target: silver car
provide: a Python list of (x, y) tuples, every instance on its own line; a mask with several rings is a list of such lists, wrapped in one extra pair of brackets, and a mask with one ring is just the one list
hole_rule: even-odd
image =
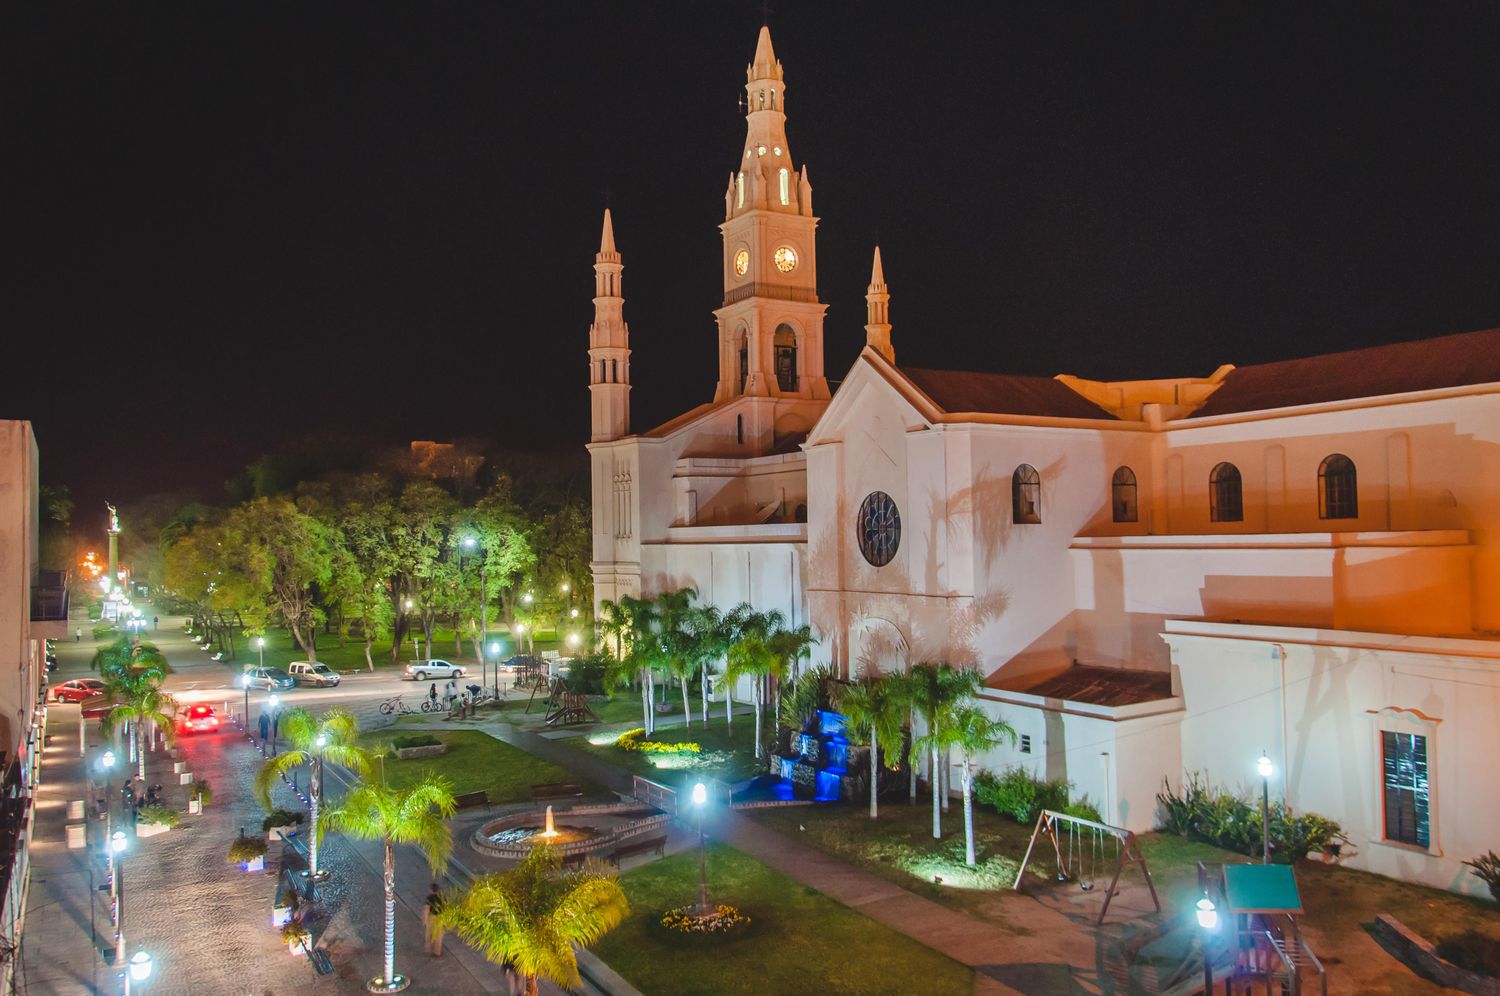
[(244, 673), (249, 679), (249, 687), (256, 688), (263, 688), (269, 691), (292, 689), (296, 683), (286, 672), (276, 668), (268, 667), (253, 667), (247, 669)]
[(405, 669), (406, 675), (417, 681), (423, 681), (429, 678), (446, 678), (462, 676), (465, 672), (463, 667), (441, 659), (430, 659), (409, 663)]

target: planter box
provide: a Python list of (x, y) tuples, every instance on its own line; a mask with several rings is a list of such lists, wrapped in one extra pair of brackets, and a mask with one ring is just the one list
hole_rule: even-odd
[(245, 872), (260, 872), (264, 870), (264, 856), (259, 856), (251, 860), (242, 862), (242, 867)]
[(396, 754), (398, 758), (404, 760), (426, 758), (440, 756), (446, 753), (448, 749), (445, 744), (437, 744), (418, 747), (398, 748)]
[(180, 784), (185, 785), (190, 785), (193, 780), (193, 776), (191, 772), (183, 771), (178, 775)]
[(181, 774), (187, 770), (187, 762), (183, 761), (175, 761), (173, 767), (174, 773)]
[(291, 920), (291, 909), (289, 905), (284, 904), (273, 906), (271, 916), (271, 924), (273, 928), (279, 929)]
[(1382, 947), (1417, 973), (1444, 986), (1477, 996), (1500, 996), (1500, 979), (1480, 975), (1448, 962), (1437, 953), (1434, 945), (1390, 915), (1380, 914), (1371, 933)]
[(83, 849), (86, 845), (86, 824), (82, 823), (68, 824), (65, 829), (66, 844), (68, 849)]
[(301, 940), (296, 941), (288, 941), (289, 952), (292, 956), (296, 956), (304, 952), (305, 942)]
[(201, 814), (202, 810), (200, 801), (196, 798), (191, 798), (188, 802), (188, 811), (189, 815)]
[(136, 828), (136, 836), (139, 838), (144, 838), (167, 832), (171, 828), (164, 824), (146, 823), (139, 823)]

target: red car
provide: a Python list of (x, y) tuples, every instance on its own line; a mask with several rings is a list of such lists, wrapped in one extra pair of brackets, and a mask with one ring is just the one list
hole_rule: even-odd
[(192, 705), (184, 711), (179, 728), (182, 733), (201, 732), (213, 732), (219, 729), (220, 721), (211, 706), (201, 705)]
[(99, 679), (91, 678), (81, 678), (67, 681), (54, 687), (52, 691), (52, 697), (54, 701), (76, 703), (102, 693), (105, 687), (105, 682)]

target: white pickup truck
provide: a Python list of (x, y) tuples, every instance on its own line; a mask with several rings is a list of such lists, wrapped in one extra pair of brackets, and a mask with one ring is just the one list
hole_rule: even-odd
[(330, 687), (340, 685), (341, 676), (322, 662), (297, 661), (287, 665), (287, 672), (299, 686)]

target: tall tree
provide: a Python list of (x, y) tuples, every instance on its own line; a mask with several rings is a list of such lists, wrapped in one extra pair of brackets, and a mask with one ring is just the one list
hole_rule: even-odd
[(395, 845), (411, 844), (421, 850), (434, 874), (445, 867), (452, 850), (451, 830), (446, 821), (457, 810), (450, 784), (440, 776), (429, 774), (412, 785), (399, 789), (377, 783), (363, 782), (327, 811), (315, 832), (320, 836), (331, 830), (357, 839), (380, 841), (384, 847), (383, 879), (384, 891), (384, 975), (370, 982), (370, 988), (389, 988), (400, 979), (395, 972)]
[(363, 778), (369, 776), (371, 761), (368, 752), (358, 746), (359, 724), (357, 718), (347, 710), (333, 707), (317, 718), (300, 707), (284, 712), (279, 720), (280, 735), (286, 739), (288, 749), (263, 761), (253, 780), (253, 787), (256, 797), (267, 811), (272, 810), (271, 789), (277, 779), (304, 765), (310, 766), (309, 800), (311, 836), (309, 850), (309, 873), (315, 880), (319, 875), (319, 817), (322, 800), (323, 764), (330, 761), (351, 769)]
[(433, 932), (451, 930), (494, 963), (513, 965), (524, 981), (524, 992), (530, 996), (538, 994), (538, 979), (544, 979), (571, 991), (581, 985), (574, 947), (588, 947), (630, 915), (627, 898), (614, 875), (594, 867), (560, 874), (561, 856), (547, 845), (538, 845), (515, 869), (475, 879), (462, 893), (446, 902), (429, 928)]
[(977, 671), (957, 668), (946, 662), (932, 663), (923, 662), (913, 666), (903, 687), (907, 701), (923, 719), (928, 734), (921, 738), (913, 738), (910, 761), (914, 767), (923, 753), (929, 753), (931, 765), (930, 778), (933, 801), (933, 835), (940, 838), (940, 810), (947, 809), (942, 774), (942, 758), (949, 745), (932, 738), (946, 712), (977, 692), (980, 679)]
[(971, 704), (964, 704), (951, 711), (945, 718), (940, 729), (943, 740), (947, 746), (960, 752), (962, 763), (961, 777), (966, 849), (966, 862), (970, 867), (976, 864), (973, 824), (972, 789), (974, 772), (973, 759), (1006, 741), (1013, 743), (1017, 740), (1016, 730), (1005, 721), (989, 717), (981, 708)]
[(126, 726), (134, 740), (135, 751), (138, 762), (138, 777), (145, 782), (145, 747), (144, 732), (147, 725), (156, 726), (169, 746), (175, 741), (175, 717), (178, 707), (174, 698), (162, 690), (160, 674), (149, 668), (139, 671), (116, 674), (107, 681), (106, 693), (113, 704), (101, 721), (101, 732), (106, 736), (112, 736), (119, 727)]
[(317, 588), (328, 583), (333, 565), (333, 548), (327, 527), (315, 518), (300, 511), (289, 498), (255, 498), (230, 511), (221, 528), (231, 574), (237, 574), (259, 597), (259, 603), (245, 607), (245, 621), (253, 628), (261, 628), (273, 618), (283, 622), (310, 660), (316, 660), (316, 633), (325, 616), (317, 601)]

